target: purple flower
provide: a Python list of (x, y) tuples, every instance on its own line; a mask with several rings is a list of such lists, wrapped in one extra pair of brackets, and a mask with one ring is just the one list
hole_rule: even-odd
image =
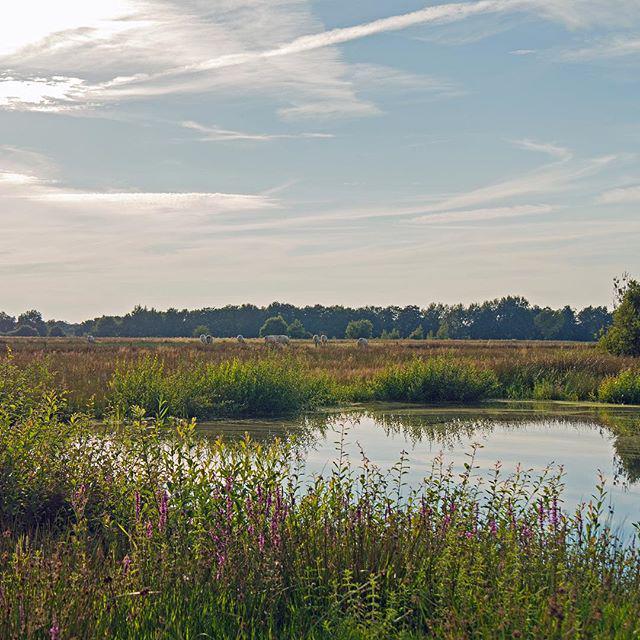
[(122, 561), (123, 569), (123, 575), (127, 575), (128, 572), (131, 564), (132, 564), (132, 561), (129, 555), (125, 555), (125, 556)]
[(492, 535), (495, 536), (497, 535), (497, 524), (495, 520), (491, 519), (489, 523), (489, 529)]
[(153, 534), (153, 526), (150, 520), (148, 520), (146, 526), (146, 531), (145, 533), (147, 538), (151, 538)]
[(60, 640), (60, 628), (55, 618), (54, 619), (53, 623), (49, 631), (50, 635), (50, 640)]
[(163, 491), (160, 499), (159, 514), (158, 529), (162, 532), (166, 527), (168, 516), (168, 495), (166, 491)]

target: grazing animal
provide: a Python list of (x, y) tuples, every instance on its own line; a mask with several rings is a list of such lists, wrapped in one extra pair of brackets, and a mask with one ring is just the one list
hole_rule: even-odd
[(321, 339), (317, 334), (312, 337), (315, 346), (318, 347), (321, 341)]
[(269, 335), (265, 337), (265, 342), (268, 344), (282, 345), (286, 345), (290, 343), (289, 337), (285, 335)]
[(205, 338), (206, 345), (207, 344), (212, 344), (213, 342), (213, 338), (211, 335), (207, 335)]
[(328, 337), (324, 334), (320, 336), (320, 340), (322, 344), (327, 344), (328, 342)]
[(357, 343), (358, 347), (364, 348), (368, 347), (369, 343), (369, 341), (365, 338), (358, 338)]
[(238, 335), (236, 339), (238, 343), (243, 344), (245, 343), (245, 340), (243, 336), (242, 335)]
[(199, 339), (202, 344), (206, 344), (207, 342), (207, 337), (205, 334), (201, 334), (199, 337)]
[(87, 338), (88, 343), (92, 344), (95, 343), (95, 337), (92, 335), (88, 335)]

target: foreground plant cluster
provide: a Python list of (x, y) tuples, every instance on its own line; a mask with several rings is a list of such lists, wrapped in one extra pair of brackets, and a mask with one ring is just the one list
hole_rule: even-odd
[(98, 425), (87, 415), (66, 416), (65, 400), (46, 386), (27, 394), (26, 380), (18, 375), (11, 390), (5, 380), (0, 407), (0, 638), (136, 638), (635, 638), (640, 631), (640, 557), (632, 542), (622, 543), (607, 529), (603, 514), (604, 488), (597, 489), (593, 502), (572, 514), (562, 511), (562, 477), (551, 472), (536, 478), (523, 471), (506, 479), (498, 471), (482, 486), (475, 481), (472, 455), (461, 476), (439, 462), (417, 488), (405, 487), (406, 462), (401, 459), (390, 474), (383, 474), (364, 457), (352, 465), (343, 452), (345, 434), (338, 438), (335, 465), (322, 478), (306, 475), (295, 444), (209, 441), (196, 435), (194, 422), (145, 418), (143, 409), (130, 407), (128, 420)]

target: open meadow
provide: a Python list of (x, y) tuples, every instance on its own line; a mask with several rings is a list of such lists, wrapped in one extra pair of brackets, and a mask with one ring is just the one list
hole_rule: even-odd
[[(374, 340), (365, 348), (359, 348), (354, 341), (333, 341), (317, 348), (310, 340), (295, 340), (285, 346), (274, 346), (257, 339), (241, 344), (233, 340), (217, 340), (208, 346), (194, 339), (100, 339), (92, 344), (81, 338), (1, 338), (0, 357), (25, 370), (47, 370), (56, 388), (67, 392), (67, 402), (72, 411), (81, 411), (91, 405), (91, 411), (101, 416), (121, 403), (143, 406), (150, 414), (157, 413), (160, 401), (168, 403), (171, 416), (211, 418), (235, 412), (251, 415), (278, 413), (360, 401), (445, 402), (475, 401), (489, 398), (586, 401), (640, 404), (640, 386), (637, 359), (609, 354), (594, 344), (532, 341)], [(242, 399), (236, 395), (244, 388)]]

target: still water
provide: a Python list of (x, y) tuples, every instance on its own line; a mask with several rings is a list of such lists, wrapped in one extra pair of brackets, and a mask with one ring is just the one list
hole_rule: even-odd
[(358, 465), (363, 450), (369, 459), (383, 470), (390, 470), (405, 451), (410, 467), (405, 482), (415, 486), (429, 473), (438, 455), (460, 473), (475, 444), (480, 445), (475, 454), (475, 477), (487, 477), (496, 463), (500, 461), (503, 474), (513, 473), (518, 466), (541, 474), (547, 466), (563, 467), (564, 505), (568, 510), (591, 498), (600, 472), (606, 480), (607, 504), (613, 508), (612, 526), (622, 533), (631, 533), (634, 523), (640, 521), (640, 409), (559, 403), (493, 403), (474, 407), (452, 407), (424, 408), (393, 406), (362, 407), (340, 412), (317, 413), (291, 421), (240, 421), (209, 423), (201, 426), (209, 436), (224, 435), (227, 439), (239, 438), (248, 433), (255, 439), (265, 441), (278, 437), (285, 440), (294, 438), (299, 442), (309, 473), (328, 473), (338, 454), (337, 443), (342, 438), (353, 465)]

